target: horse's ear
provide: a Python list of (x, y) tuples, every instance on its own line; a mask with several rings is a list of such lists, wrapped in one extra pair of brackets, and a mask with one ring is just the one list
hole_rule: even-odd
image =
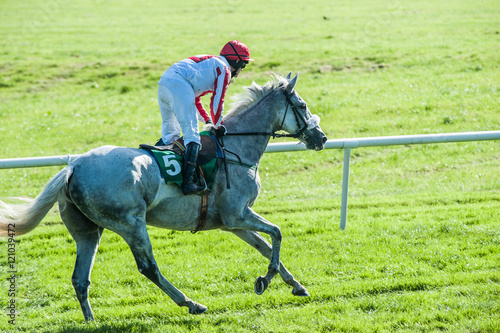
[(286, 77), (287, 80), (290, 81), (292, 72), (289, 72), (287, 76)]
[(298, 74), (299, 76), (298, 72), (297, 74), (294, 78), (290, 80), (288, 85), (287, 88), (288, 93), (291, 93), (295, 86), (297, 82), (298, 78)]

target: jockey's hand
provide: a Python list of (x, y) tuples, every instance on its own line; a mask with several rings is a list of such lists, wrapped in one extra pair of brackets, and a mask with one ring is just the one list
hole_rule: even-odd
[(227, 134), (227, 130), (225, 126), (223, 125), (222, 124), (219, 128), (215, 129), (215, 133), (217, 137), (219, 137), (223, 136)]
[(208, 119), (206, 122), (206, 124), (213, 124), (212, 120)]

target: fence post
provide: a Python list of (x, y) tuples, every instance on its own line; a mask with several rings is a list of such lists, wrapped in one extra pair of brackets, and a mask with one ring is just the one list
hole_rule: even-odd
[(343, 168), (342, 187), (341, 205), (340, 220), (340, 228), (345, 231), (347, 219), (348, 197), (349, 178), (350, 166), (350, 153), (351, 149), (347, 147), (344, 151), (344, 161)]

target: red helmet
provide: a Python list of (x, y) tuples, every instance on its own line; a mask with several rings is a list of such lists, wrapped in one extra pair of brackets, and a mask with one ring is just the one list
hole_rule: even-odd
[(222, 49), (220, 53), (220, 55), (225, 57), (230, 60), (241, 60), (246, 62), (251, 61), (255, 61), (252, 59), (250, 59), (250, 55), (248, 47), (244, 44), (239, 41), (235, 40), (234, 40), (227, 43), (226, 44)]

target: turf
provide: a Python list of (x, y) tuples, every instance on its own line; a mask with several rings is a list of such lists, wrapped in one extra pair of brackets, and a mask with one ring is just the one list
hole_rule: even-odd
[[(500, 332), (500, 251), (499, 210), (500, 198), (499, 143), (490, 141), (352, 149), (350, 193), (347, 230), (338, 230), (343, 151), (304, 152), (265, 154), (259, 169), (263, 187), (254, 210), (282, 228), (283, 236), (282, 261), (311, 293), (309, 298), (296, 298), (278, 277), (261, 297), (252, 292), (254, 279), (265, 272), (269, 262), (232, 235), (217, 231), (193, 235), (154, 228), (149, 229), (157, 261), (164, 275), (191, 298), (210, 308), (203, 316), (191, 316), (138, 272), (126, 242), (110, 231), (104, 233), (94, 267), (90, 295), (97, 322), (85, 324), (70, 281), (76, 249), (55, 208), (33, 233), (17, 238), (16, 323), (10, 326), (7, 315), (0, 318), (1, 331), (52, 332), (409, 332)], [(52, 1), (45, 2), (4, 0), (0, 4), (0, 158), (79, 154), (104, 144), (137, 147), (139, 143), (154, 143), (159, 136), (160, 117), (156, 100), (156, 83), (165, 69), (175, 61), (196, 54), (215, 53), (230, 39), (239, 39), (248, 45), (255, 61), (229, 86), (227, 102), (253, 81), (264, 85), (273, 73), (300, 72), (297, 90), (320, 119), (322, 128), (330, 139), (379, 136), (497, 130), (500, 126), (499, 5), (497, 1), (312, 1), (214, 1), (207, 3), (188, 1)], [(61, 167), (0, 170), (0, 199), (21, 195), (34, 197)], [(1, 303), (5, 313), (8, 305), (7, 240), (0, 241)]]

